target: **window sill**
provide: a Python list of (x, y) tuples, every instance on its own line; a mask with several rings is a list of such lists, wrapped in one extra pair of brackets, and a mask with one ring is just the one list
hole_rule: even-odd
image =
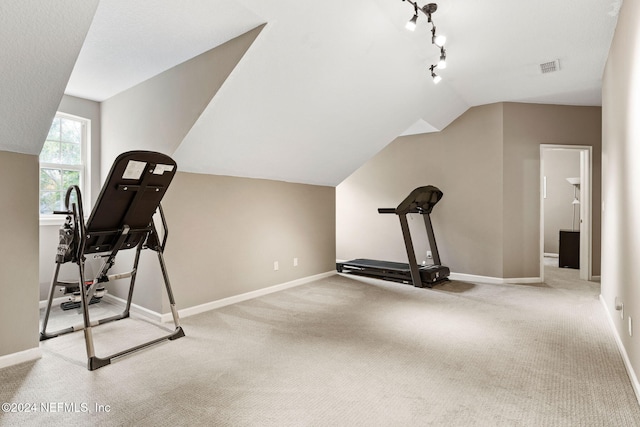
[[(41, 215), (39, 218), (39, 226), (59, 226), (63, 225), (68, 215), (60, 214), (58, 215)], [(85, 215), (85, 225), (89, 217)]]
[(60, 226), (65, 222), (66, 216), (67, 215), (41, 215), (39, 218), (39, 225), (42, 226)]

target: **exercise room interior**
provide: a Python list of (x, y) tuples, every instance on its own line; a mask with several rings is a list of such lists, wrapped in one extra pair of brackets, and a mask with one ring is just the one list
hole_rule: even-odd
[[(109, 0), (3, 0), (0, 4), (0, 196), (2, 200), (0, 294), (0, 425), (409, 425), (640, 426), (640, 343), (635, 321), (640, 320), (640, 205), (637, 200), (640, 122), (640, 3), (629, 0), (543, 0), (534, 4), (504, 0), (478, 2), (381, 0), (321, 3), (246, 0), (177, 2)], [(146, 190), (157, 192), (154, 220), (134, 231), (142, 241), (127, 237)], [(121, 192), (139, 192), (108, 229), (97, 229), (96, 220), (119, 212)], [(108, 244), (115, 263), (102, 251), (108, 233), (121, 233)]]

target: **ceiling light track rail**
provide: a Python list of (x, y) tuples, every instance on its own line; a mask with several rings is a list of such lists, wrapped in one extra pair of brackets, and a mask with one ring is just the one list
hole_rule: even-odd
[(406, 27), (409, 31), (414, 31), (417, 25), (419, 11), (423, 13), (427, 18), (427, 22), (431, 24), (431, 43), (440, 49), (440, 55), (438, 63), (430, 66), (429, 69), (433, 80), (435, 84), (439, 83), (443, 78), (434, 72), (436, 68), (440, 70), (446, 68), (446, 52), (444, 45), (446, 41), (446, 37), (443, 35), (438, 35), (436, 32), (436, 27), (431, 16), (437, 11), (437, 3), (429, 3), (421, 7), (418, 6), (417, 1), (409, 0), (403, 0), (414, 6), (414, 14), (411, 19), (407, 22)]

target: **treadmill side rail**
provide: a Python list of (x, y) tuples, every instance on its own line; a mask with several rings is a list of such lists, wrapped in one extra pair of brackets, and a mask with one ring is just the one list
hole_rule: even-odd
[(392, 263), (387, 261), (383, 261), (366, 259), (357, 259), (349, 261), (336, 263), (336, 270), (340, 273), (345, 273), (374, 278), (413, 285), (422, 288), (426, 287), (430, 288), (437, 284), (448, 280), (450, 272), (448, 267), (435, 265), (423, 266), (419, 268), (420, 279), (417, 285), (413, 282), (408, 264), (404, 263)]

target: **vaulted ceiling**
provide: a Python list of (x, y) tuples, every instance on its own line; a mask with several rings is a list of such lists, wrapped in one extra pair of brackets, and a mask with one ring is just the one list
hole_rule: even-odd
[[(38, 0), (3, 0), (0, 4), (0, 48), (3, 66), (0, 70), (0, 108), (4, 124), (0, 125), (0, 149), (37, 154), (41, 143), (36, 134), (45, 134), (62, 92), (100, 102), (262, 24), (266, 25), (173, 154), (184, 171), (258, 177), (335, 186), (398, 135), (440, 131), (471, 106), (503, 101), (550, 103), (577, 105), (600, 105), (601, 80), (621, 0), (575, 0), (526, 2), (509, 0), (465, 1), (439, 0), (434, 19), (438, 33), (446, 34), (448, 67), (438, 72), (444, 79), (434, 86), (427, 68), (437, 60), (439, 52), (431, 43), (431, 27), (421, 14), (415, 33), (403, 28), (414, 11), (410, 3), (402, 0), (329, 0), (319, 3), (285, 0), (188, 0), (177, 2), (158, 0), (99, 0), (71, 0), (44, 3)], [(44, 123), (19, 133), (6, 123), (33, 123), (34, 116)], [(558, 61), (559, 71), (542, 74), (540, 63)], [(50, 13), (60, 10), (65, 5), (61, 26)]]

